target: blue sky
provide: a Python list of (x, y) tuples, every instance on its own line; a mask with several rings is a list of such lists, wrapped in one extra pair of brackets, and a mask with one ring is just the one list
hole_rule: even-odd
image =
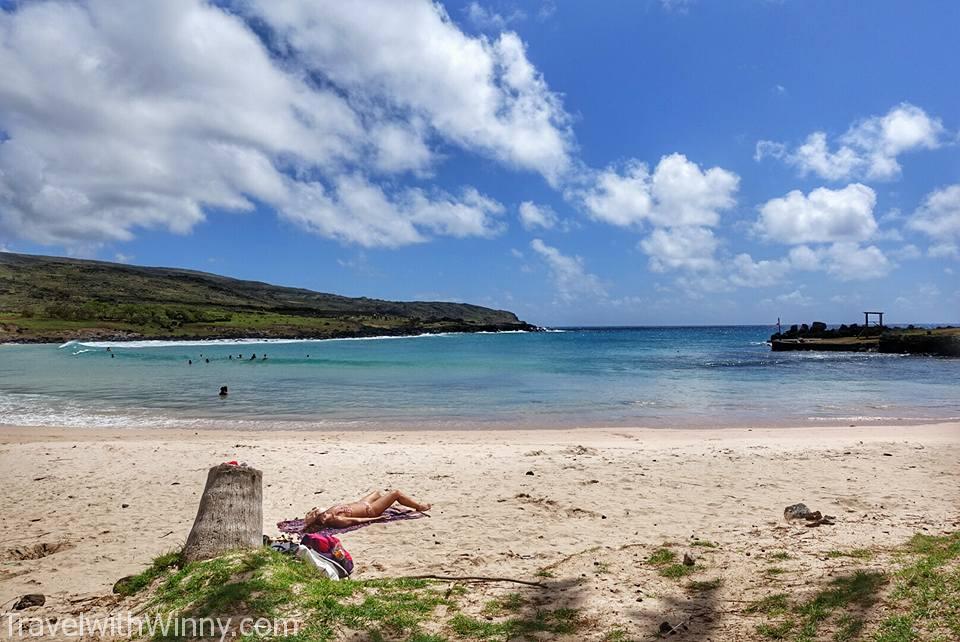
[(544, 324), (681, 324), (855, 321), (863, 309), (885, 310), (892, 322), (960, 322), (960, 87), (954, 80), (960, 6), (953, 3), (766, 1), (575, 2), (349, 3), (285, 0), (93, 2), (0, 2), (0, 249), (190, 268), (331, 292), (396, 299), (461, 300), (513, 310), (526, 320)]

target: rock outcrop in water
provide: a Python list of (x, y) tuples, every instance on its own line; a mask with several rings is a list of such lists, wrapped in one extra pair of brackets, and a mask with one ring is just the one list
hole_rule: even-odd
[(948, 356), (960, 356), (960, 327), (918, 328), (912, 325), (903, 328), (873, 325), (843, 324), (835, 328), (830, 328), (823, 322), (816, 321), (811, 324), (793, 325), (785, 331), (773, 334), (769, 340), (773, 351), (825, 351), (870, 352)]

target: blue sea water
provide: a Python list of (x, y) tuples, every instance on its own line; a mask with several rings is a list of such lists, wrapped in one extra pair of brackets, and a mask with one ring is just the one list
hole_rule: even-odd
[[(338, 428), (346, 429), (511, 427), (792, 425), (907, 422), (957, 420), (960, 415), (960, 359), (854, 353), (772, 353), (765, 342), (772, 329), (766, 326), (706, 327), (589, 328), (540, 333), (458, 334), (401, 338), (283, 342), (87, 343), (0, 346), (0, 424), (102, 427), (106, 426)], [(229, 386), (229, 397), (217, 397), (221, 385)]]

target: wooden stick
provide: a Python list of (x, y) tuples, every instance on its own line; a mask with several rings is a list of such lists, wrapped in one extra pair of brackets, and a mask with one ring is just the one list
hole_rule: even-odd
[(511, 578), (501, 577), (467, 576), (445, 576), (429, 574), (424, 575), (408, 576), (396, 576), (391, 579), (431, 579), (443, 581), (493, 582), (504, 582), (520, 584), (540, 588), (547, 588), (547, 585), (539, 582), (533, 582)]

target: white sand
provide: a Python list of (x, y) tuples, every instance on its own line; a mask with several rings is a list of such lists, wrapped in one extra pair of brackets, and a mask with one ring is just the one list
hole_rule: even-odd
[[(654, 582), (636, 562), (663, 542), (674, 542), (679, 554), (694, 536), (720, 544), (718, 550), (698, 549), (704, 563), (742, 593), (750, 591), (749, 568), (739, 568), (731, 556), (782, 548), (803, 553), (829, 573), (825, 550), (899, 545), (917, 531), (940, 533), (960, 527), (960, 423), (923, 426), (693, 430), (599, 429), (565, 431), (352, 433), (116, 431), (0, 427), (0, 604), (27, 592), (44, 592), (54, 604), (78, 595), (108, 593), (116, 579), (139, 571), (157, 554), (181, 545), (190, 529), (208, 468), (222, 461), (238, 459), (264, 471), (264, 532), (274, 533), (277, 520), (302, 515), (307, 509), (355, 499), (372, 488), (397, 487), (434, 506), (431, 519), (374, 525), (342, 537), (357, 562), (357, 577), (429, 573), (506, 575), (533, 580), (536, 570), (551, 566), (556, 577), (587, 575), (596, 555), (582, 552), (599, 545), (611, 573), (589, 578), (591, 587), (577, 598), (579, 606), (605, 623), (643, 626), (669, 608), (647, 587)], [(799, 502), (837, 517), (837, 524), (813, 529), (783, 523), (783, 507)], [(41, 543), (69, 546), (42, 559), (16, 560), (11, 549)]]

